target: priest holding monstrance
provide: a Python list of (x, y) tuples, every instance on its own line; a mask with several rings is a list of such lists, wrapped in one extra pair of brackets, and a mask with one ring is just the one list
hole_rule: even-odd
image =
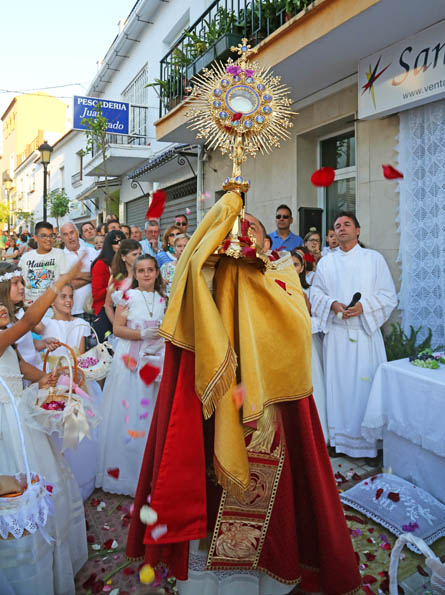
[[(163, 375), (138, 484), (126, 553), (131, 558), (143, 557), (148, 565), (165, 564), (177, 579), (180, 594), (215, 593), (288, 593), (295, 584), (307, 591), (340, 594), (358, 591), (361, 581), (313, 398), (311, 374), (311, 325), (300, 283), (290, 258), (276, 253), (266, 256), (245, 215), (242, 193), (247, 193), (250, 183), (241, 176), (241, 164), (250, 155), (279, 146), (279, 139), (288, 137), (290, 111), (287, 91), (273, 75), (248, 59), (252, 52), (245, 39), (236, 49), (240, 59), (199, 74), (192, 96), (192, 123), (212, 149), (218, 147), (233, 160), (233, 175), (224, 182), (225, 195), (210, 210), (190, 240), (176, 268), (168, 307), (160, 333), (167, 340)], [(139, 512), (149, 502), (149, 518)]]

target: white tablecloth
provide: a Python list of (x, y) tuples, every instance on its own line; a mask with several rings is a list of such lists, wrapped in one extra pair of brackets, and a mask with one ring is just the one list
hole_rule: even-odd
[(381, 364), (374, 377), (367, 407), (361, 429), (364, 437), (369, 440), (382, 439), (384, 426), (388, 430), (421, 447), (441, 457), (445, 457), (445, 366), (441, 365), (440, 369), (432, 370), (414, 366), (406, 359)]

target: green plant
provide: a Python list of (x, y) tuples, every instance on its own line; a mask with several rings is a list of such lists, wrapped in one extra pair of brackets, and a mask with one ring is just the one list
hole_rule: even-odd
[(57, 227), (59, 227), (59, 218), (63, 218), (63, 217), (70, 212), (71, 202), (64, 190), (54, 190), (48, 194), (47, 199), (49, 207), (49, 213), (51, 217), (55, 218), (57, 223)]
[(107, 118), (103, 115), (101, 102), (98, 102), (95, 107), (95, 115), (94, 119), (89, 119), (85, 118), (80, 122), (87, 127), (86, 128), (85, 132), (87, 140), (85, 152), (93, 152), (94, 149), (101, 153), (102, 159), (101, 173), (104, 177), (105, 185), (105, 197), (106, 213), (110, 215), (111, 209), (111, 205), (109, 193), (108, 177), (106, 161), (107, 159), (107, 138), (108, 122)]
[(416, 329), (411, 325), (409, 335), (406, 334), (399, 323), (395, 324), (393, 322), (391, 332), (383, 335), (387, 358), (390, 361), (409, 357), (420, 351), (427, 349), (434, 351), (440, 350), (444, 346), (438, 346), (433, 349), (431, 345), (432, 339), (432, 330), (428, 327), (428, 335), (421, 341), (420, 337), (423, 333), (423, 326)]

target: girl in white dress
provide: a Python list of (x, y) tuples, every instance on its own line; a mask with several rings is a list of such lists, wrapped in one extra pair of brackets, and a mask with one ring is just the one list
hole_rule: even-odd
[(166, 300), (162, 293), (162, 284), (159, 268), (156, 259), (148, 255), (141, 255), (136, 260), (134, 266), (134, 289), (130, 289), (123, 295), (121, 291), (116, 291), (112, 297), (117, 304), (114, 321), (113, 330), (118, 340), (110, 372), (107, 377), (104, 387), (101, 412), (103, 420), (99, 429), (99, 458), (96, 485), (109, 492), (134, 496), (159, 386), (161, 371), (153, 383), (147, 386), (140, 377), (139, 372), (147, 363), (162, 369), (164, 354), (164, 341), (159, 336), (158, 331), (165, 312)]
[[(25, 535), (18, 539), (0, 539), (0, 569), (16, 595), (35, 593), (50, 595), (75, 595), (74, 576), (86, 561), (88, 555), (84, 512), (78, 486), (70, 470), (46, 434), (26, 426), (27, 420), (22, 417), (23, 433), (31, 470), (37, 473), (53, 486), (54, 515), (50, 517), (45, 528), (54, 541), (49, 545), (39, 532)], [(10, 291), (11, 279), (19, 276), (19, 272), (4, 274), (0, 265), (0, 357), (0, 375), (12, 392), (19, 407), (23, 392), (22, 374), (31, 381), (46, 385), (49, 377), (21, 359), (13, 347), (16, 341), (35, 326), (41, 319), (62, 287), (81, 272), (81, 263), (77, 263), (68, 273), (60, 278), (37, 300), (33, 303), (21, 319), (7, 329), (10, 322), (8, 308), (2, 303), (7, 301)], [(0, 385), (0, 473), (12, 475), (23, 470), (23, 456), (13, 406), (5, 389)], [(25, 390), (37, 392), (38, 388), (36, 384)]]
[[(52, 319), (44, 318), (42, 334), (43, 339), (51, 337), (71, 347), (79, 356), (85, 352), (85, 337), (89, 336), (91, 331), (90, 326), (85, 320), (72, 316), (71, 312), (73, 305), (73, 287), (67, 283), (62, 289), (52, 305), (54, 315)], [(83, 500), (87, 499), (94, 490), (97, 465), (97, 429), (92, 431), (91, 440), (87, 436), (80, 442), (75, 450), (69, 448), (64, 451), (64, 457), (74, 474), (80, 488)], [(94, 381), (86, 381), (86, 392), (94, 401), (95, 406), (99, 410), (102, 392), (98, 383)], [(58, 346), (48, 358), (50, 369), (55, 365), (59, 356), (68, 355), (66, 347)], [(52, 438), (60, 450), (62, 446), (62, 439), (53, 433)]]

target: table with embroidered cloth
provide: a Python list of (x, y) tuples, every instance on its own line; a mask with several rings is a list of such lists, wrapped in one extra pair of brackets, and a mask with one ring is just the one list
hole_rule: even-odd
[(416, 484), (426, 490), (445, 504), (445, 365), (433, 370), (414, 366), (406, 358), (379, 365), (373, 380), (367, 408), (361, 428), (363, 436), (368, 439), (383, 439), (384, 469), (391, 469), (393, 473)]

